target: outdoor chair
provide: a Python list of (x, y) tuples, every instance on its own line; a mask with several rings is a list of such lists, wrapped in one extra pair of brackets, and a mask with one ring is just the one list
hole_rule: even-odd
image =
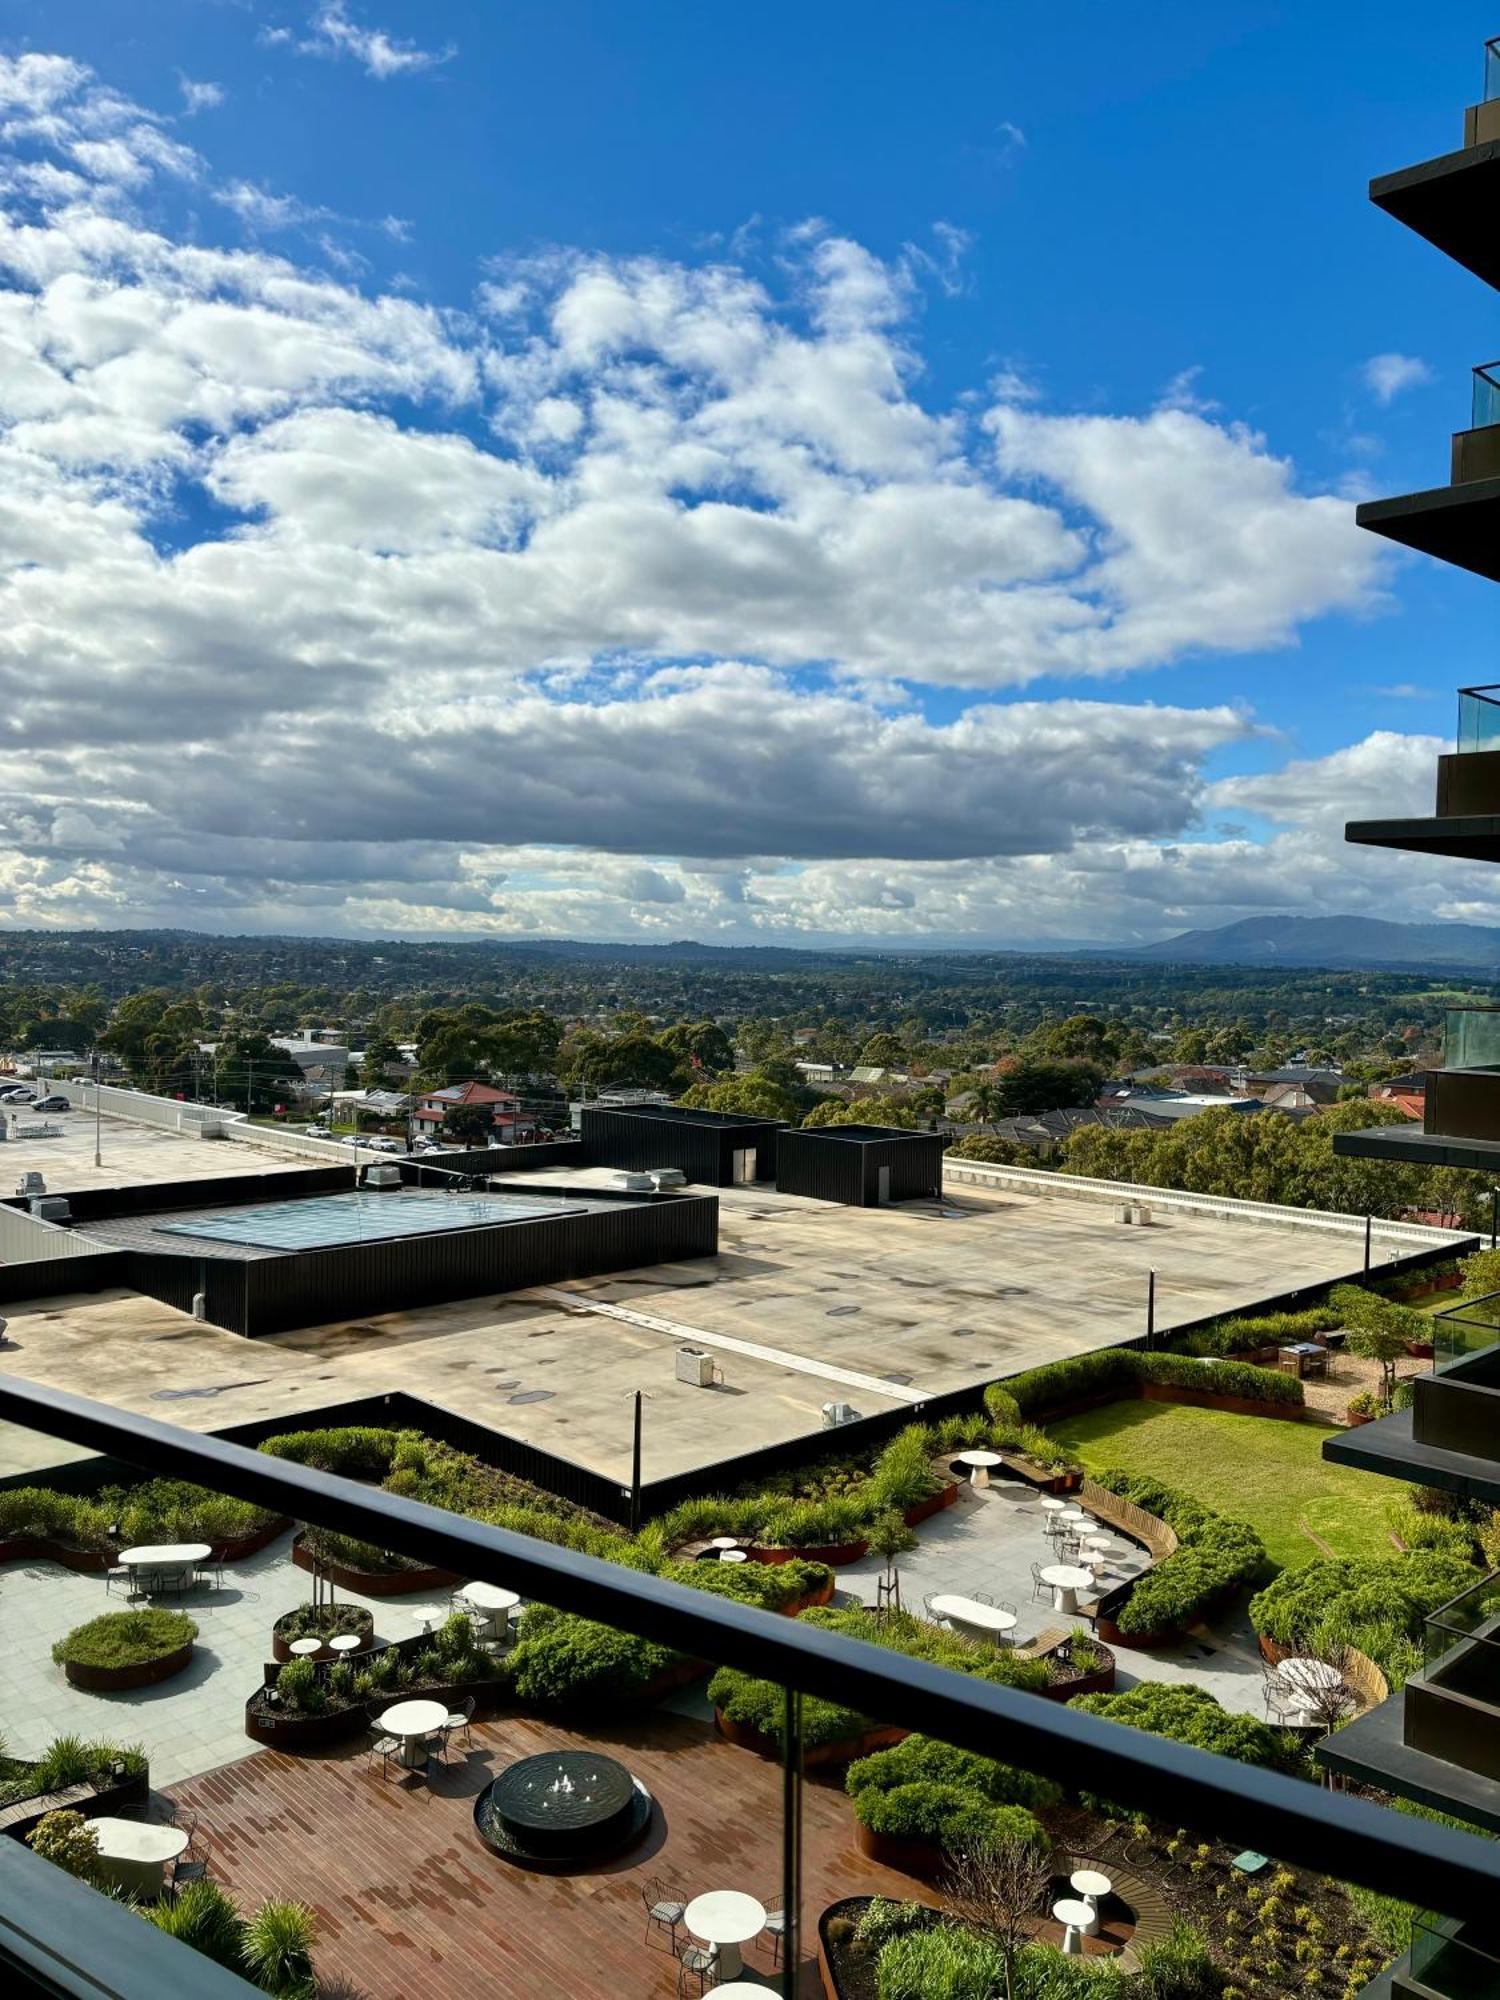
[(942, 1622), (941, 1617), (934, 1609), (935, 1593), (924, 1593), (922, 1600), (925, 1613), (929, 1621), (936, 1623)]
[(466, 1743), (472, 1744), (471, 1725), (476, 1706), (476, 1698), (467, 1696), (456, 1711), (450, 1712), (440, 1733), (444, 1754), (453, 1735), (462, 1729)]
[(1033, 1598), (1051, 1600), (1051, 1587), (1043, 1580), (1040, 1563), (1033, 1561), (1030, 1565), (1033, 1587)]
[(759, 1940), (769, 1941), (773, 1968), (779, 1965), (781, 1953), (785, 1938), (786, 1924), (782, 1896), (779, 1890), (761, 1899), (767, 1914), (765, 1925)]
[(372, 1723), (371, 1728), (371, 1737), (367, 1759), (367, 1769), (377, 1755), (381, 1758), (383, 1780), (387, 1775), (390, 1759), (400, 1753), (401, 1745), (398, 1739), (382, 1732)]
[(211, 1578), (215, 1588), (223, 1588), (223, 1563), (221, 1558), (211, 1557), (195, 1565), (195, 1581), (205, 1581)]
[(197, 1823), (194, 1817), (189, 1823), (189, 1839), (184, 1851), (171, 1863), (170, 1892), (174, 1898), (182, 1887), (192, 1882), (206, 1879), (208, 1874), (208, 1859), (205, 1853), (194, 1853)]
[(678, 1990), (679, 1996), (690, 1994), (694, 1989), (690, 1982), (696, 1978), (696, 1991), (700, 1996), (712, 1984), (718, 1984), (719, 1949), (717, 1945), (704, 1946), (688, 1945), (681, 1951), (679, 1961)]
[(991, 1607), (995, 1607), (995, 1600), (992, 1595), (981, 1591), (974, 1591), (972, 1595), (974, 1601)]
[(122, 1565), (115, 1565), (108, 1568), (105, 1573), (106, 1594), (110, 1593), (117, 1581), (124, 1581), (127, 1597), (134, 1596), (133, 1581), (133, 1573), (129, 1567)]
[(660, 1878), (652, 1876), (643, 1884), (641, 1892), (647, 1915), (646, 1937), (649, 1941), (652, 1925), (668, 1930), (673, 1954), (677, 1953), (677, 1927), (683, 1922), (687, 1899)]
[(1279, 1668), (1262, 1665), (1264, 1703), (1267, 1720), (1283, 1725), (1288, 1716), (1295, 1713), (1295, 1704), (1291, 1692), (1280, 1676)]

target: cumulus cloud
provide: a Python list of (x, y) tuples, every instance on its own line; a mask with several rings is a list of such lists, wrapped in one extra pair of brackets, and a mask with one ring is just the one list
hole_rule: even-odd
[(1429, 364), (1419, 358), (1394, 352), (1387, 352), (1373, 356), (1364, 363), (1361, 371), (1364, 382), (1379, 403), (1386, 407), (1405, 390), (1426, 384), (1434, 378)]
[[(1143, 415), (1054, 411), (1012, 373), (945, 408), (922, 396), (920, 290), (960, 283), (962, 236), (939, 225), (932, 249), (887, 260), (817, 224), (795, 231), (760, 264), (547, 252), (487, 267), (466, 311), (360, 289), (358, 261), (328, 245), (334, 276), (287, 257), (171, 234), (140, 191), (186, 178), (257, 233), (317, 221), (320, 211), (213, 170), (76, 62), (33, 54), (0, 64), (0, 741), (27, 752), (25, 795), (0, 796), (0, 920), (165, 921), (290, 928), (927, 935), (1083, 935), (1160, 895), (1243, 897), (1259, 847), (1205, 835), (1213, 816), (1273, 818), (1268, 802), (1218, 792), (1209, 773), (1219, 751), (1257, 738), (1248, 710), (1115, 700), (1118, 677), (1204, 655), (1292, 646), (1309, 620), (1380, 603), (1379, 555), (1337, 495), (1309, 491), (1263, 438), (1182, 392)], [(428, 60), (325, 6), (313, 32), (390, 75)], [(1023, 698), (1043, 675), (1075, 683), (1069, 699)]]
[(186, 116), (193, 116), (202, 111), (219, 107), (225, 101), (225, 92), (219, 84), (206, 80), (195, 80), (179, 72), (178, 79)]
[[(370, 76), (382, 81), (398, 75), (429, 69), (451, 60), (456, 51), (451, 44), (441, 50), (426, 50), (409, 40), (394, 38), (382, 29), (363, 26), (351, 18), (344, 0), (325, 0), (314, 11), (308, 34), (295, 44), (299, 53), (352, 59)], [(281, 41), (291, 39), (287, 34), (272, 30), (271, 40)]]

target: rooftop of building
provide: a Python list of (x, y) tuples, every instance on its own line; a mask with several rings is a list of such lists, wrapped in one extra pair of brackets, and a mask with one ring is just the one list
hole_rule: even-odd
[(841, 1123), (806, 1129), (798, 1128), (795, 1137), (860, 1144), (897, 1140), (930, 1142), (936, 1135), (927, 1131), (870, 1124)]
[[(715, 1111), (697, 1107), (668, 1103), (630, 1102), (625, 1104), (605, 1104), (599, 1107), (628, 1115), (716, 1128), (763, 1128), (782, 1124), (781, 1120)], [(584, 1105), (585, 1111), (597, 1108), (592, 1105)]]

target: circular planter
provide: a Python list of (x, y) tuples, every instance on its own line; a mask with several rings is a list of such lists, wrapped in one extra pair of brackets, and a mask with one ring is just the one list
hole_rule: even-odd
[(117, 1691), (155, 1684), (166, 1680), (187, 1668), (194, 1649), (193, 1641), (153, 1659), (118, 1667), (91, 1667), (69, 1662), (64, 1663), (63, 1670), (69, 1685), (89, 1691)]
[(859, 1560), (868, 1552), (869, 1545), (867, 1539), (862, 1538), (843, 1545), (787, 1547), (768, 1547), (752, 1546), (748, 1552), (751, 1559), (764, 1563), (776, 1564), (794, 1560), (817, 1561), (834, 1568)]
[(278, 1517), (263, 1528), (243, 1537), (229, 1539), (213, 1545), (215, 1561), (227, 1564), (237, 1564), (262, 1551), (292, 1526), (290, 1517)]
[[(315, 1660), (357, 1657), (372, 1650), (374, 1643), (374, 1615), (358, 1606), (360, 1613), (356, 1634), (360, 1642), (358, 1647), (334, 1654), (325, 1641), (320, 1653), (306, 1656)], [(290, 1651), (290, 1640), (282, 1635), (280, 1628), (283, 1621), (278, 1620), (271, 1633), (271, 1657), (284, 1665), (296, 1656)]]
[[(879, 1750), (889, 1748), (904, 1740), (911, 1731), (895, 1727), (877, 1727), (857, 1736), (818, 1745), (804, 1750), (802, 1762), (805, 1768), (846, 1764)], [(774, 1738), (750, 1726), (733, 1721), (715, 1706), (714, 1715), (716, 1729), (726, 1740), (772, 1761), (781, 1762), (781, 1747)]]
[(1047, 1698), (1065, 1702), (1077, 1696), (1114, 1690), (1116, 1675), (1115, 1657), (1108, 1647), (1101, 1644), (1099, 1649), (1104, 1656), (1102, 1664), (1092, 1672), (1075, 1674), (1065, 1679), (1051, 1682), (1040, 1692)]
[(856, 1846), (862, 1855), (884, 1866), (929, 1882), (937, 1880), (949, 1866), (952, 1856), (936, 1841), (894, 1836), (875, 1832), (857, 1819), (855, 1825)]
[(344, 1590), (363, 1596), (384, 1597), (452, 1590), (462, 1580), (454, 1573), (437, 1568), (370, 1572), (354, 1570), (337, 1563), (315, 1563), (303, 1547), (303, 1537), (299, 1535), (292, 1544), (292, 1561), (300, 1568), (309, 1572), (316, 1570)]
[[(256, 1695), (245, 1706), (245, 1733), (252, 1740), (276, 1749), (299, 1749), (343, 1742), (368, 1728), (366, 1706), (361, 1704), (313, 1715), (286, 1713), (266, 1708)], [(406, 1698), (404, 1692), (391, 1699)]]

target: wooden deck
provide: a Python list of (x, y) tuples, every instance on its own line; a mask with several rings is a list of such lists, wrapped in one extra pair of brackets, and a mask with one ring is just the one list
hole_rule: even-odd
[[(329, 2000), (472, 2000), (479, 1994), (512, 2000), (668, 2000), (677, 1993), (677, 1967), (663, 1933), (646, 1942), (642, 1883), (657, 1874), (690, 1896), (714, 1888), (741, 1888), (765, 1901), (779, 1893), (781, 1862), (780, 1768), (718, 1739), (708, 1724), (658, 1713), (637, 1723), (604, 1726), (587, 1735), (521, 1717), (475, 1726), (472, 1750), (458, 1742), (433, 1784), (367, 1771), (364, 1750), (296, 1757), (265, 1751), (168, 1790), (176, 1804), (197, 1814), (212, 1873), (245, 1907), (271, 1895), (301, 1898), (317, 1913), (320, 1992)], [(631, 1854), (579, 1875), (549, 1875), (517, 1870), (483, 1847), (472, 1824), (474, 1798), (506, 1762), (547, 1749), (593, 1747), (621, 1759), (649, 1787), (658, 1804), (648, 1836)], [(799, 1995), (820, 1995), (815, 1942), (816, 1917), (830, 1901), (858, 1892), (927, 1897), (924, 1886), (866, 1860), (854, 1850), (851, 1808), (836, 1780), (819, 1777), (804, 1786), (804, 1940)], [(746, 1949), (746, 1972), (770, 1978), (770, 1955), (754, 1945)]]

